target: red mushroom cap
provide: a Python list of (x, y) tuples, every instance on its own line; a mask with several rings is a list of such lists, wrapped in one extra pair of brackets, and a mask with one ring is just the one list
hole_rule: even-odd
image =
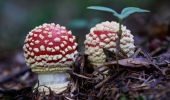
[(32, 30), (26, 37), (23, 48), (24, 50), (24, 54), (26, 61), (27, 65), (32, 67), (33, 71), (40, 72), (59, 71), (64, 70), (67, 68), (69, 68), (65, 66), (72, 64), (73, 63), (75, 54), (77, 54), (77, 44), (75, 41), (75, 36), (72, 35), (71, 31), (68, 31), (65, 27), (58, 25), (60, 24), (55, 25), (54, 23), (50, 24), (46, 24), (46, 23), (41, 26), (39, 26)]
[[(96, 25), (95, 27), (91, 28), (90, 33), (86, 35), (86, 39), (84, 43), (85, 45), (85, 52), (88, 56), (88, 58), (93, 64), (98, 65), (99, 65), (105, 62), (106, 58), (106, 56), (103, 51), (103, 48), (105, 48), (111, 51), (115, 51), (116, 49), (116, 41), (118, 38), (119, 24), (116, 22), (112, 21), (112, 22), (107, 21)], [(134, 47), (135, 49), (133, 36), (130, 31), (131, 30), (126, 29), (126, 27), (122, 25), (122, 36), (120, 42), (120, 46), (123, 51), (128, 55), (126, 56), (131, 56), (134, 52)]]

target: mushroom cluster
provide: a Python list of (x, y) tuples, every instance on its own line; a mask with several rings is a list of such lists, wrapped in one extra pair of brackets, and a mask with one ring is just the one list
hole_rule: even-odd
[(49, 87), (54, 91), (58, 93), (64, 90), (67, 86), (69, 81), (68, 80), (69, 75), (65, 72), (74, 61), (74, 57), (77, 53), (77, 44), (75, 41), (75, 36), (72, 35), (72, 32), (67, 30), (65, 26), (60, 26), (59, 24), (55, 25), (54, 23), (48, 24), (44, 24), (37, 27), (31, 31), (29, 33), (26, 37), (23, 48), (24, 50), (24, 54), (27, 65), (31, 67), (32, 71), (36, 72), (40, 75), (38, 75), (40, 85), (45, 85)]
[[(118, 38), (118, 34), (117, 36), (119, 29), (119, 23), (113, 21), (111, 22), (107, 21), (96, 25), (95, 27), (91, 28), (90, 33), (86, 35), (86, 39), (84, 43), (85, 45), (85, 54), (89, 55), (88, 56), (89, 61), (90, 60), (92, 64), (96, 65), (100, 65), (104, 63), (106, 60), (106, 55), (104, 53), (103, 48), (107, 49), (113, 52), (114, 51), (116, 50), (116, 41)], [(135, 49), (133, 36), (130, 31), (131, 30), (126, 29), (126, 27), (122, 25), (121, 27), (122, 31), (122, 36), (120, 40), (120, 47), (127, 55), (129, 58), (133, 53), (134, 55), (134, 49)]]

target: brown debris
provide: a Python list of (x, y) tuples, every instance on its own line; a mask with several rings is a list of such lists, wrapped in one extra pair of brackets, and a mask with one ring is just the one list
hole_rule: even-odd
[[(21, 69), (16, 67), (15, 71), (8, 71), (11, 69), (3, 69), (2, 74), (0, 79), (0, 83), (4, 84), (0, 88), (1, 97), (11, 97), (11, 92), (14, 99), (17, 100), (21, 100), (26, 98), (33, 100), (83, 100), (92, 99), (90, 100), (99, 99), (112, 99), (116, 100), (121, 99), (145, 99), (143, 98), (152, 99), (161, 99), (168, 98), (167, 92), (168, 94), (170, 91), (166, 88), (169, 88), (170, 78), (170, 59), (169, 53), (160, 55), (156, 57), (152, 57), (141, 49), (137, 49), (135, 55), (131, 58), (125, 58), (118, 60), (119, 67), (116, 66), (117, 62), (115, 61), (115, 57), (114, 53), (110, 53), (109, 51), (106, 51), (108, 56), (106, 57), (111, 57), (105, 64), (101, 66), (97, 66), (91, 65), (87, 59), (87, 55), (78, 55), (76, 59), (75, 63), (71, 68), (71, 69), (67, 71), (70, 75), (71, 81), (67, 90), (60, 94), (55, 94), (49, 87), (50, 94), (46, 95), (44, 91), (43, 93), (38, 91), (39, 85), (33, 89), (34, 84), (37, 80), (36, 75), (29, 70), (26, 66)], [(10, 91), (15, 89), (15, 94)], [(21, 77), (22, 81), (18, 78)]]

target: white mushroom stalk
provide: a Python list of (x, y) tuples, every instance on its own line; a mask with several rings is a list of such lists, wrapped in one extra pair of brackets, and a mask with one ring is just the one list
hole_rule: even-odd
[[(117, 36), (119, 29), (119, 23), (113, 21), (111, 22), (107, 21), (96, 25), (95, 27), (91, 28), (90, 33), (86, 35), (86, 39), (84, 43), (85, 45), (85, 54), (89, 55), (88, 56), (89, 61), (90, 60), (92, 64), (96, 65), (100, 65), (104, 63), (105, 63), (106, 59), (106, 55), (104, 53), (103, 48), (107, 49), (114, 52), (116, 51), (116, 39), (118, 39), (118, 34)], [(130, 31), (131, 30), (126, 29), (126, 27), (122, 25), (121, 27), (122, 31), (122, 36), (120, 40), (120, 47), (127, 55), (129, 57), (134, 54), (134, 51), (135, 49), (133, 36)]]
[(52, 92), (53, 91), (57, 94), (61, 93), (62, 92), (67, 89), (67, 87), (69, 83), (69, 75), (67, 73), (63, 72), (58, 72), (60, 73), (49, 73), (47, 74), (43, 73), (45, 74), (40, 74), (38, 75), (39, 83), (43, 88), (41, 88), (39, 88), (39, 91), (46, 91), (47, 95), (49, 93), (49, 88), (45, 88), (45, 86), (44, 88), (43, 85), (49, 87), (50, 87), (51, 90), (52, 88)]
[[(56, 93), (60, 93), (66, 89), (69, 82), (69, 75), (65, 72), (74, 61), (74, 57), (77, 53), (77, 44), (75, 41), (75, 36), (73, 36), (71, 31), (69, 31), (64, 27), (57, 24), (57, 26), (54, 23), (50, 24), (44, 24), (37, 27), (30, 32), (29, 33), (26, 37), (23, 48), (24, 52), (25, 59), (28, 66), (30, 66), (33, 72), (37, 72), (38, 74), (39, 81), (40, 85), (44, 85), (51, 88), (51, 90), (55, 91)], [(48, 90), (44, 88), (40, 88), (40, 90)]]

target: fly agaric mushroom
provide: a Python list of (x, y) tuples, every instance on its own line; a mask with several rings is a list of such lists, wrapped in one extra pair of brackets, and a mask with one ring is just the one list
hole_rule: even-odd
[[(100, 65), (104, 63), (106, 60), (106, 55), (104, 53), (103, 48), (105, 48), (111, 51), (115, 51), (116, 49), (116, 39), (118, 39), (118, 34), (117, 36), (119, 29), (119, 23), (113, 21), (111, 22), (107, 21), (96, 25), (95, 27), (91, 28), (90, 33), (86, 35), (86, 39), (84, 43), (85, 45), (85, 54), (89, 55), (88, 56), (89, 61), (90, 60), (92, 64), (96, 65)], [(129, 58), (133, 53), (134, 55), (134, 49), (135, 49), (133, 36), (130, 31), (131, 30), (126, 29), (126, 27), (122, 25), (121, 27), (122, 31), (122, 36), (120, 40), (120, 47), (127, 55)]]
[[(27, 65), (30, 66), (33, 72), (37, 72), (38, 74), (39, 83), (40, 85), (44, 85), (50, 87), (54, 92), (59, 93), (66, 89), (69, 82), (68, 79), (69, 75), (65, 72), (73, 62), (74, 61), (74, 57), (77, 53), (77, 44), (75, 41), (75, 36), (72, 35), (71, 31), (69, 31), (64, 27), (57, 24), (57, 26), (54, 23), (50, 24), (44, 24), (37, 27), (30, 32), (29, 33), (26, 37), (23, 48), (26, 62)], [(45, 90), (43, 91), (47, 91), (47, 88), (40, 88), (40, 91)]]

